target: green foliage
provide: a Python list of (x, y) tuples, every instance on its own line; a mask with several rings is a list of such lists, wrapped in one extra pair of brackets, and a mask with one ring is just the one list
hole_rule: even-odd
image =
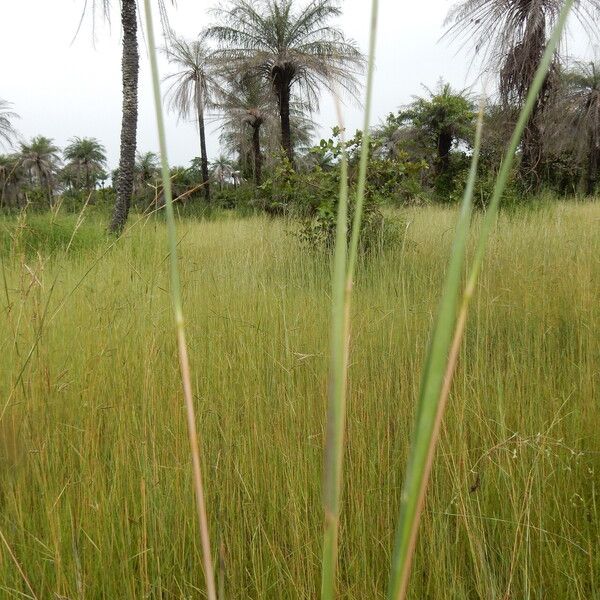
[(475, 105), (471, 96), (465, 91), (454, 91), (449, 84), (441, 82), (433, 92), (426, 88), (428, 93), (427, 97), (417, 97), (396, 115), (389, 115), (383, 125), (375, 130), (374, 138), (379, 141), (383, 152), (390, 156), (398, 157), (403, 153), (414, 161), (422, 161), (429, 167), (423, 180), (436, 198), (444, 202), (454, 198), (458, 188), (457, 181), (463, 181), (469, 167), (469, 159), (468, 152), (471, 146), (475, 129)]
[(87, 212), (95, 212), (104, 215), (109, 215), (115, 201), (115, 192), (112, 187), (91, 191), (81, 190), (66, 190), (57, 201), (60, 205), (60, 210), (69, 213), (80, 213), (83, 209)]
[[(335, 240), (336, 219), (339, 196), (341, 155), (344, 151), (348, 155), (350, 196), (348, 219), (350, 230), (354, 212), (354, 201), (358, 172), (358, 162), (362, 149), (363, 135), (359, 130), (352, 139), (345, 141), (339, 128), (333, 128), (331, 138), (321, 140), (318, 146), (311, 148), (305, 159), (305, 170), (294, 170), (284, 155), (280, 157), (260, 190), (263, 207), (269, 214), (283, 214), (298, 218), (301, 224), (299, 234), (302, 240), (309, 246), (331, 248)], [(370, 147), (365, 194), (364, 219), (361, 234), (361, 248), (366, 249), (377, 247), (396, 239), (397, 224), (386, 218), (381, 208), (387, 203), (398, 204), (408, 203), (424, 194), (418, 181), (427, 167), (423, 161), (411, 161), (404, 151), (392, 157), (383, 152), (379, 140), (374, 140)]]
[(399, 127), (411, 127), (433, 151), (442, 151), (441, 144), (448, 142), (454, 147), (460, 143), (471, 144), (475, 129), (475, 105), (470, 95), (465, 90), (454, 91), (448, 83), (440, 82), (435, 90), (426, 89), (428, 97), (417, 97), (397, 115), (397, 122)]

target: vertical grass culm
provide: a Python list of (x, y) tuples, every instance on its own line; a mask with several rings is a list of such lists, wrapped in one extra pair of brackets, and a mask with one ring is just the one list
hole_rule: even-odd
[(160, 151), (161, 164), (170, 256), (171, 296), (175, 318), (179, 358), (187, 417), (187, 422), (193, 469), (193, 479), (201, 542), (203, 564), (208, 600), (217, 600), (208, 524), (201, 467), (200, 444), (196, 426), (189, 362), (185, 332), (178, 262), (177, 240), (173, 206), (170, 172), (168, 162), (161, 94), (151, 7), (150, 0), (144, 0), (148, 40)]
[(337, 218), (332, 283), (330, 366), (328, 393), (328, 407), (323, 484), (324, 528), (321, 589), (321, 600), (334, 600), (338, 550), (338, 537), (343, 465), (350, 324), (351, 297), (360, 236), (370, 142), (369, 132), (378, 19), (378, 0), (372, 0), (369, 50), (362, 148), (350, 244), (348, 249), (347, 229), (348, 217), (348, 160), (345, 150), (342, 156), (340, 192)]
[(477, 157), (473, 156), (473, 162), (457, 228), (448, 272), (422, 378), (414, 433), (412, 439), (401, 498), (400, 516), (397, 528), (387, 600), (402, 600), (406, 597), (420, 519), (437, 440), (461, 340), (464, 329), (469, 302), (473, 293), (491, 231), (522, 135), (546, 76), (552, 58), (557, 48), (574, 0), (567, 0), (562, 9), (520, 114), (494, 187), (493, 196), (482, 226), (457, 319), (458, 296), (465, 255), (466, 236), (468, 231), (468, 224), (463, 217), (469, 214), (477, 165)]

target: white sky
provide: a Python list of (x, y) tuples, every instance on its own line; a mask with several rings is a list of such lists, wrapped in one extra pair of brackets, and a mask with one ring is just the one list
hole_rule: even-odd
[[(97, 137), (106, 147), (111, 168), (116, 166), (119, 146), (121, 97), (119, 3), (114, 0), (112, 28), (97, 22), (95, 45), (92, 39), (91, 19), (86, 21), (74, 42), (84, 0), (19, 0), (3, 5), (0, 23), (0, 98), (11, 102), (21, 118), (16, 124), (24, 139), (40, 134), (53, 138), (62, 148), (71, 136)], [(469, 68), (470, 56), (458, 51), (458, 46), (441, 39), (444, 19), (454, 0), (423, 0), (419, 2), (401, 2), (397, 0), (381, 0), (373, 120), (377, 122), (422, 91), (421, 84), (433, 87), (441, 76), (457, 88), (471, 86), (478, 92), (482, 84), (476, 80), (477, 71)], [(157, 150), (157, 143), (147, 54), (144, 46), (141, 50), (140, 94), (138, 146), (139, 151)], [(208, 9), (216, 3), (212, 0), (177, 0), (177, 10), (170, 10), (172, 27), (179, 34), (193, 39), (209, 22)], [(175, 115), (168, 115), (167, 125), (170, 163), (187, 165), (198, 152), (197, 130), (193, 122), (177, 122)], [(370, 8), (369, 0), (344, 0), (344, 15), (338, 25), (366, 51)], [(332, 99), (324, 92), (321, 113), (317, 117), (323, 135), (327, 135), (336, 120)], [(579, 32), (573, 32), (569, 53), (579, 56), (592, 54), (592, 47)], [(349, 105), (344, 112), (347, 128), (352, 131), (362, 126), (361, 108)], [(214, 124), (209, 126), (209, 159), (219, 153), (218, 132)], [(161, 74), (166, 74), (169, 66), (161, 59)]]

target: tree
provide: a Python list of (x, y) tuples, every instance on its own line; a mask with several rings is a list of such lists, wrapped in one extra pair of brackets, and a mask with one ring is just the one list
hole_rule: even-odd
[(91, 191), (96, 185), (100, 175), (103, 173), (106, 165), (106, 156), (104, 146), (95, 138), (89, 138), (73, 137), (63, 151), (64, 158), (67, 163), (65, 167), (73, 177), (77, 188), (81, 189), (82, 185), (87, 191)]
[(12, 109), (12, 105), (4, 100), (0, 99), (0, 143), (11, 146), (17, 137), (17, 133), (12, 123), (19, 116)]
[[(276, 102), (269, 87), (265, 85), (264, 80), (251, 75), (239, 75), (231, 73), (225, 79), (225, 85), (220, 89), (216, 102), (216, 107), (221, 113), (221, 128), (220, 141), (230, 154), (237, 154), (242, 171), (251, 175), (254, 179), (256, 185), (261, 185), (263, 166), (271, 167), (281, 157), (280, 126)], [(315, 124), (307, 115), (307, 107), (297, 99), (293, 98), (290, 105), (290, 127), (294, 153), (305, 150), (311, 145)]]
[(440, 82), (436, 90), (432, 91), (426, 88), (429, 97), (418, 97), (400, 112), (397, 118), (400, 127), (409, 125), (426, 146), (435, 148), (438, 174), (443, 175), (447, 174), (450, 166), (450, 154), (452, 147), (456, 147), (460, 142), (469, 143), (473, 134), (475, 114), (475, 106), (469, 95), (464, 91), (454, 91), (448, 83)]
[(585, 187), (587, 195), (592, 195), (596, 189), (600, 164), (600, 67), (594, 62), (585, 63), (579, 61), (562, 73), (562, 83), (561, 90), (557, 104), (557, 117), (560, 126), (555, 129), (555, 137), (563, 147), (574, 151), (574, 156), (586, 161)]
[(42, 136), (37, 136), (32, 139), (30, 143), (21, 143), (20, 153), (21, 163), (24, 169), (29, 172), (31, 181), (36, 183), (46, 192), (49, 203), (52, 204), (54, 179), (61, 162), (60, 155), (60, 148), (54, 144), (52, 139)]
[(157, 154), (151, 151), (143, 153), (137, 153), (135, 166), (134, 181), (134, 196), (143, 198), (147, 197), (150, 188), (154, 189), (154, 195), (156, 195), (160, 173), (160, 160)]
[(241, 73), (255, 74), (265, 79), (271, 86), (277, 102), (281, 131), (281, 145), (291, 163), (294, 157), (290, 108), (293, 90), (312, 110), (317, 108), (321, 88), (337, 92), (339, 88), (356, 97), (358, 90), (357, 74), (364, 68), (364, 58), (354, 41), (346, 39), (341, 31), (330, 24), (330, 20), (341, 15), (341, 10), (334, 0), (311, 0), (303, 9), (295, 10), (294, 0), (231, 0), (228, 6), (216, 9), (214, 15), (219, 24), (210, 27), (206, 34), (220, 44), (215, 56), (224, 64), (233, 66)]
[[(515, 0), (508, 2), (504, 0), (461, 0), (449, 13), (447, 21), (449, 28), (447, 33), (455, 37), (465, 37), (472, 41), (476, 52), (482, 55), (484, 61), (491, 70), (499, 72), (499, 91), (502, 102), (506, 105), (516, 105), (519, 109), (523, 104), (563, 4), (562, 0)], [(522, 139), (521, 177), (535, 189), (539, 183), (539, 170), (542, 154), (541, 120), (544, 112), (555, 91), (558, 57), (557, 53), (533, 109)], [(580, 23), (590, 34), (595, 26), (594, 12), (600, 10), (600, 0), (581, 0), (573, 6), (573, 12)]]
[(274, 104), (272, 96), (265, 88), (263, 81), (254, 76), (248, 74), (239, 76), (234, 73), (227, 78), (225, 86), (220, 88), (217, 96), (216, 103), (218, 109), (222, 114), (222, 141), (228, 141), (241, 149), (240, 155), (246, 154), (246, 147), (250, 145), (251, 151), (254, 180), (256, 185), (260, 187), (262, 180), (263, 155), (261, 147), (261, 130), (264, 124), (273, 118), (274, 110)]
[(25, 180), (25, 174), (22, 163), (21, 158), (18, 154), (13, 154), (9, 155), (0, 155), (0, 207), (13, 204), (17, 206), (20, 202), (23, 184)]
[(220, 190), (223, 191), (224, 184), (227, 179), (231, 178), (234, 171), (235, 170), (232, 161), (225, 156), (221, 155), (212, 162), (211, 166), (213, 175), (219, 183)]
[(172, 83), (168, 91), (170, 98), (169, 107), (181, 117), (186, 118), (194, 111), (198, 122), (201, 154), (201, 168), (205, 199), (210, 202), (209, 176), (205, 129), (205, 111), (210, 105), (216, 84), (216, 80), (208, 50), (202, 42), (198, 41), (189, 42), (180, 38), (174, 38), (166, 51), (169, 62), (178, 70), (164, 78)]
[[(139, 58), (137, 35), (137, 0), (120, 0), (122, 39), (122, 61), (121, 65), (122, 79), (122, 116), (119, 167), (116, 185), (116, 201), (109, 229), (114, 233), (120, 234), (125, 226), (127, 220), (133, 192), (137, 135)], [(106, 20), (110, 20), (110, 15), (112, 4), (111, 0), (85, 0), (84, 10), (89, 5), (94, 15), (100, 10)], [(161, 14), (164, 15), (164, 3), (160, 0)]]

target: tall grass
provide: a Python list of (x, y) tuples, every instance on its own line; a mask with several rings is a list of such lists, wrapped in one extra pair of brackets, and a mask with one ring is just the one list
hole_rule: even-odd
[(419, 524), (441, 424), (453, 377), (470, 301), (473, 294), (499, 204), (507, 184), (519, 144), (538, 98), (565, 27), (568, 16), (573, 5), (573, 0), (567, 0), (561, 10), (520, 113), (499, 172), (490, 204), (482, 225), (459, 313), (457, 318), (458, 299), (465, 256), (465, 245), (470, 219), (481, 137), (482, 112), (480, 116), (475, 150), (461, 211), (439, 309), (423, 373), (415, 429), (407, 466), (388, 594), (389, 600), (402, 600), (406, 597)]
[[(488, 212), (469, 231), (482, 121), (480, 117), (472, 167), (460, 214), (430, 209), (413, 215), (406, 241), (360, 269), (356, 311), (351, 310), (369, 145), (365, 136), (350, 245), (347, 239), (347, 160), (343, 160), (331, 297), (327, 298), (330, 265), (325, 257), (306, 254), (285, 236), (282, 223), (253, 220), (186, 225), (178, 241), (171, 192), (150, 1), (144, 0), (161, 153), (169, 250), (166, 258), (148, 244), (148, 227), (106, 250), (72, 246), (84, 218), (80, 218), (67, 245), (56, 243), (52, 262), (39, 249), (35, 258), (13, 240), (2, 256), (6, 327), (0, 332), (9, 370), (0, 387), (6, 398), (0, 417), (0, 457), (10, 476), (0, 490), (0, 590), (12, 597), (200, 597), (217, 598), (208, 529), (219, 530), (219, 597), (314, 598), (320, 562), (322, 599), (332, 600), (337, 586), (344, 598), (384, 598), (392, 515), (400, 509), (387, 598), (555, 597), (595, 598), (600, 567), (593, 546), (599, 535), (595, 479), (599, 451), (590, 416), (597, 387), (598, 332), (598, 230), (584, 220), (599, 207), (557, 205), (550, 211), (503, 222), (504, 239), (492, 235), (499, 204), (517, 147), (574, 0), (566, 1), (507, 151)], [(553, 296), (532, 299), (533, 276), (519, 292), (528, 312), (508, 294), (504, 282), (537, 257), (530, 248), (539, 231), (545, 232), (542, 265), (562, 269), (562, 287), (551, 281)], [(177, 350), (189, 447), (183, 445), (173, 350), (165, 341), (167, 294), (175, 315)], [(315, 497), (322, 430), (327, 427), (323, 493), (325, 522), (321, 562), (318, 558)], [(322, 331), (330, 302), (328, 419), (325, 425), (319, 400), (326, 361)], [(365, 128), (369, 126), (378, 3), (373, 0)], [(193, 322), (190, 347), (203, 373), (193, 381), (183, 316), (185, 291)], [(565, 235), (575, 224), (585, 241), (569, 266)], [(472, 333), (467, 328), (467, 313), (479, 278), (483, 280)], [(459, 292), (469, 242), (475, 255), (460, 305)], [(209, 466), (215, 487), (208, 490), (212, 524), (207, 513), (202, 471)], [(498, 263), (481, 273), (484, 252), (493, 243)], [(419, 389), (413, 443), (407, 444), (412, 403)], [(184, 509), (192, 486), (196, 500), (197, 524)], [(457, 230), (450, 248), (435, 220)], [(201, 457), (197, 420), (210, 444), (205, 458)], [(442, 299), (428, 340), (436, 293), (443, 281)], [(177, 254), (181, 244), (187, 256), (182, 287)], [(442, 428), (442, 419), (454, 380), (454, 399)], [(223, 243), (224, 229), (238, 233), (230, 247)], [(434, 481), (425, 515), (425, 492), (433, 470)], [(421, 576), (408, 588), (413, 559)], [(357, 348), (349, 354), (351, 313)], [(407, 468), (402, 485), (396, 466), (406, 458)], [(441, 466), (432, 459), (441, 434)], [(348, 479), (341, 478), (344, 454), (348, 454)], [(173, 414), (165, 410), (164, 395), (171, 395)], [(198, 579), (198, 555), (202, 556), (205, 577)], [(451, 259), (446, 273), (440, 266), (448, 250)], [(549, 284), (542, 271), (538, 290)], [(193, 478), (184, 477), (191, 459)], [(473, 343), (461, 351), (463, 336)]]
[(157, 57), (157, 51), (154, 34), (151, 4), (149, 0), (144, 1), (155, 108), (159, 141), (163, 190), (165, 204), (170, 261), (170, 290), (175, 320), (178, 351), (186, 411), (186, 417), (191, 454), (194, 490), (199, 527), (202, 559), (208, 600), (217, 600), (214, 572), (202, 472), (200, 443), (197, 428), (189, 357), (185, 329), (178, 259), (178, 244), (174, 213), (170, 171), (169, 167)]
[[(0, 398), (8, 398), (31, 349), (35, 347), (0, 424), (0, 529), (37, 598), (180, 598), (203, 597), (204, 578), (199, 566), (200, 542), (192, 501), (191, 462), (169, 292), (169, 267), (164, 224), (152, 221), (134, 230), (98, 262), (104, 247), (55, 252), (52, 257), (4, 257), (5, 284), (0, 280)], [(534, 211), (501, 213), (472, 305), (416, 549), (410, 598), (531, 597), (589, 600), (600, 591), (598, 476), (600, 465), (597, 406), (600, 341), (600, 204), (559, 203)], [(179, 223), (182, 286), (197, 417), (203, 439), (210, 530), (221, 543), (226, 598), (313, 599), (319, 595), (322, 545), (321, 478), (329, 336), (330, 269), (325, 258), (303, 251), (283, 221), (255, 219)], [(425, 352), (458, 214), (449, 208), (418, 208), (402, 213), (409, 226), (404, 243), (383, 253), (377, 261), (359, 265), (354, 296), (353, 341), (337, 589), (340, 597), (356, 600), (385, 597), (403, 474)], [(0, 597), (17, 598), (32, 594), (4, 545), (0, 543)], [(468, 249), (472, 253), (483, 215), (475, 215)]]
[[(370, 145), (369, 135), (378, 21), (378, 0), (371, 1), (370, 35), (362, 148), (350, 240), (348, 245), (348, 158), (344, 151), (341, 158), (340, 189), (336, 229), (336, 237), (332, 279), (330, 361), (328, 400), (327, 432), (325, 442), (325, 451), (323, 485), (323, 501), (325, 518), (321, 588), (321, 599), (332, 600), (335, 596), (335, 584), (337, 567), (339, 524), (341, 505), (344, 445), (346, 422), (346, 405), (350, 335), (351, 304), (362, 219)], [(338, 104), (343, 143), (344, 139), (341, 111)]]

